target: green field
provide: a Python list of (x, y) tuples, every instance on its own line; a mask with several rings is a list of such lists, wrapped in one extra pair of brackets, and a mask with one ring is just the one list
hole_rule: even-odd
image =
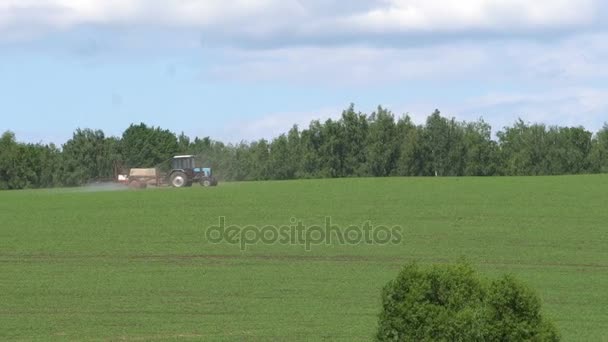
[[(482, 274), (493, 277), (503, 273), (513, 273), (536, 289), (542, 298), (546, 315), (554, 320), (565, 340), (595, 341), (608, 339), (608, 176), (573, 176), (569, 177), (509, 178), (421, 178), (350, 179), (277, 182), (225, 183), (216, 188), (156, 189), (141, 191), (96, 192), (80, 189), (0, 192), (0, 340), (126, 340), (130, 341), (167, 340), (323, 340), (368, 341), (374, 336), (380, 306), (380, 289), (406, 262), (437, 263), (455, 262), (464, 255)], [(229, 224), (249, 225), (288, 224), (293, 216), (309, 224), (322, 224), (327, 216), (342, 227), (370, 220), (373, 224), (400, 225), (403, 229), (403, 243), (396, 245), (314, 245), (309, 253), (301, 245), (257, 244), (242, 252), (237, 245), (208, 243), (205, 236), (206, 227), (217, 223), (219, 216), (225, 216)]]

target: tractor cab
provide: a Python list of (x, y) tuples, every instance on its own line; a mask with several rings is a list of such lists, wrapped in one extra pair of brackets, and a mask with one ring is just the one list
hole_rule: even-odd
[(193, 170), (195, 167), (195, 163), (194, 156), (192, 155), (186, 155), (182, 156), (174, 156), (171, 162), (172, 169), (175, 170)]
[(180, 155), (172, 158), (171, 163), (171, 167), (172, 169), (169, 175), (169, 183), (174, 187), (190, 187), (195, 181), (206, 187), (211, 186), (217, 186), (217, 180), (213, 177), (211, 168), (199, 168), (195, 166), (195, 159), (193, 155)]

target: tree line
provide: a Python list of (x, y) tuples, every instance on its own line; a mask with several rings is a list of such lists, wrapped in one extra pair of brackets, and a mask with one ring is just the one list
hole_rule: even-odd
[(582, 127), (568, 127), (548, 126), (539, 123), (529, 124), (520, 119), (511, 126), (505, 127), (493, 139), (491, 126), (481, 119), (471, 122), (460, 121), (442, 116), (438, 110), (428, 116), (424, 124), (416, 125), (408, 115), (397, 117), (387, 109), (379, 107), (371, 114), (358, 112), (352, 104), (337, 120), (313, 121), (304, 129), (294, 126), (287, 132), (271, 140), (261, 139), (256, 141), (228, 144), (205, 137), (192, 139), (182, 133), (178, 135), (159, 127), (150, 127), (143, 123), (130, 125), (120, 137), (106, 136), (102, 130), (77, 129), (69, 140), (60, 147), (53, 144), (19, 143), (12, 132), (6, 131), (0, 138), (0, 189), (12, 189), (77, 186), (96, 181), (112, 180), (118, 172), (124, 172), (131, 167), (153, 167), (177, 154), (196, 154), (198, 163), (212, 168), (219, 179), (229, 181), (278, 180), (313, 178), (411, 176), (478, 176), (579, 174), (608, 172), (608, 124), (594, 134)]

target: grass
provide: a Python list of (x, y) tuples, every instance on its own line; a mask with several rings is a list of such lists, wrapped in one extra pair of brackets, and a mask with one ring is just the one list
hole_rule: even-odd
[[(89, 192), (76, 189), (0, 192), (0, 340), (252, 340), (323, 340), (368, 341), (374, 336), (380, 306), (380, 289), (406, 262), (437, 263), (453, 262), (464, 256), (481, 272), (492, 277), (511, 272), (537, 290), (543, 300), (545, 313), (555, 321), (565, 340), (608, 340), (608, 176), (569, 176), (529, 178), (422, 178), (352, 179), (220, 184), (219, 188), (161, 189), (141, 191)], [(294, 216), (308, 224), (322, 224), (327, 215), (339, 226), (359, 225), (368, 220), (375, 224), (401, 225), (404, 239), (400, 245), (345, 245), (313, 246), (309, 253), (301, 245), (255, 245), (242, 252), (237, 245), (207, 243), (205, 228), (218, 222), (218, 216), (225, 216), (229, 224), (284, 225)]]

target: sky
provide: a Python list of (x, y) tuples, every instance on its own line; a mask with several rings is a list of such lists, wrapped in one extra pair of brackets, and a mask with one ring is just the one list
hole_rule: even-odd
[(232, 142), (270, 138), (287, 131), (294, 123), (305, 128), (311, 120), (336, 118), (353, 102), (358, 110), (369, 113), (382, 104), (398, 116), (407, 113), (419, 124), (437, 107), (445, 116), (463, 120), (485, 119), (496, 131), (520, 119), (552, 125), (583, 126), (595, 132), (608, 120), (608, 4), (603, 0), (145, 0), (0, 0), (0, 131), (13, 130), (19, 141), (63, 144), (76, 128), (102, 129), (107, 135), (119, 136), (129, 124), (142, 122), (184, 134)]

